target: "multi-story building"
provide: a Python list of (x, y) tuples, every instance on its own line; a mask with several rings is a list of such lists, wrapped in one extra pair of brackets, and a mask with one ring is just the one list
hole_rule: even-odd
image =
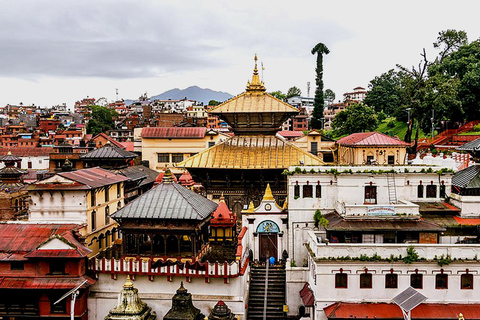
[(72, 223), (81, 225), (79, 232), (85, 239), (85, 245), (92, 250), (90, 257), (108, 249), (117, 238), (117, 225), (109, 216), (124, 206), (124, 183), (130, 178), (97, 167), (68, 172), (61, 172), (49, 178), (33, 183), (27, 187), (28, 192), (31, 199), (30, 206), (29, 221), (36, 222), (65, 223)]
[(367, 91), (362, 87), (357, 87), (353, 89), (353, 92), (350, 92), (344, 93), (344, 101), (353, 101), (360, 102), (364, 101)]
[[(96, 281), (86, 275), (88, 268), (87, 255), (91, 252), (80, 241), (76, 232), (78, 225), (72, 224), (30, 223), (11, 222), (0, 224), (0, 317), (12, 319), (34, 319), (43, 318), (70, 319), (72, 313), (75, 319), (88, 320), (87, 300), (89, 292), (89, 287)], [(65, 299), (55, 304), (65, 293), (78, 287), (74, 303), (74, 310), (71, 311), (72, 295), (68, 295)]]
[(142, 137), (142, 160), (148, 161), (151, 169), (159, 171), (166, 167), (170, 167), (175, 174), (181, 174), (184, 170), (173, 168), (176, 164), (181, 162), (185, 159), (215, 145), (225, 140), (229, 137), (222, 133), (202, 127), (171, 127), (167, 128), (151, 127), (142, 128), (141, 139)]

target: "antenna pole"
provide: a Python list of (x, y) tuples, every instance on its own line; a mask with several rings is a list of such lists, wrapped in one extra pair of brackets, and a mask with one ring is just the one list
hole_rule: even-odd
[(310, 82), (307, 82), (307, 96), (309, 99), (310, 95)]
[(79, 293), (79, 291), (78, 290), (73, 293), (72, 292), (71, 307), (70, 316), (71, 320), (74, 320), (74, 312), (75, 312), (74, 308), (75, 306), (75, 302), (76, 298)]
[(261, 81), (264, 82), (264, 72), (265, 68), (263, 66), (263, 62), (261, 62), (261, 66), (262, 72)]
[(118, 88), (114, 89), (116, 90), (116, 101), (118, 101)]

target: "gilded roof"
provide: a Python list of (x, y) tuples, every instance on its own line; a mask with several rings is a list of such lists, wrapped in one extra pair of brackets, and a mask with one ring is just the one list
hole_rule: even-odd
[(222, 103), (209, 111), (207, 112), (214, 114), (237, 113), (261, 113), (266, 112), (299, 113), (298, 109), (279, 99), (278, 99), (267, 93), (263, 82), (259, 78), (257, 66), (257, 57), (255, 54), (255, 65), (252, 80), (248, 82), (247, 87), (245, 92)]
[(308, 166), (312, 165), (323, 165), (322, 160), (290, 143), (274, 136), (262, 135), (258, 136), (236, 136), (201, 152), (176, 165), (179, 167), (192, 168), (244, 169), (284, 169), (291, 166), (302, 165)]
[(249, 92), (245, 92), (228, 100), (207, 112), (213, 114), (238, 113), (261, 113), (266, 112), (273, 113), (277, 112), (282, 113), (299, 113), (298, 109), (281, 100), (274, 97), (266, 92), (262, 92), (261, 94), (253, 94)]

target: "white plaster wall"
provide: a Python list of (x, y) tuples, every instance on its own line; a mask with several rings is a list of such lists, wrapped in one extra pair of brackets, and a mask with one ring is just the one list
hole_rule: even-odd
[[(232, 311), (236, 315), (240, 316), (240, 319), (244, 319), (245, 309), (245, 302), (248, 295), (246, 283), (248, 277), (244, 276), (230, 279), (230, 283), (225, 284), (223, 279), (211, 278), (209, 283), (205, 283), (204, 278), (193, 278), (190, 283), (185, 282), (185, 278), (175, 277), (172, 282), (167, 281), (165, 277), (155, 277), (153, 281), (149, 281), (147, 276), (137, 276), (133, 283), (139, 292), (140, 298), (150, 306), (157, 315), (157, 319), (162, 319), (172, 306), (172, 298), (176, 291), (180, 286), (180, 282), (184, 281), (184, 286), (192, 296), (194, 306), (200, 309), (205, 316), (208, 316), (210, 312), (219, 300), (223, 300)], [(89, 320), (100, 320), (104, 318), (112, 308), (116, 305), (119, 294), (127, 277), (119, 275), (117, 280), (113, 280), (109, 274), (100, 274), (97, 283), (90, 288), (90, 295), (88, 299)]]
[[(20, 157), (21, 161), (20, 167), (21, 169), (30, 170), (48, 170), (49, 168), (49, 157), (47, 154), (46, 156), (24, 157)], [(4, 167), (5, 167), (5, 165), (2, 161), (0, 164), (0, 169)], [(29, 161), (30, 162), (32, 163), (32, 167), (30, 169), (28, 166)]]
[(46, 191), (42, 191), (42, 197), (35, 191), (29, 191), (30, 198), (31, 197), (29, 209), (29, 221), (36, 222), (67, 223), (75, 223), (82, 224), (87, 222), (87, 215), (86, 217), (87, 208), (85, 192), (77, 191), (72, 191), (64, 192), (64, 196), (62, 197), (59, 191), (52, 191), (52, 194)]
[(476, 217), (480, 216), (480, 196), (464, 196), (452, 193), (450, 195), (450, 199), (453, 205), (454, 205), (461, 209), (461, 217)]

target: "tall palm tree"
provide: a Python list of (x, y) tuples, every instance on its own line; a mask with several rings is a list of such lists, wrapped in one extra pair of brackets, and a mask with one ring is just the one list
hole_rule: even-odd
[(311, 124), (312, 129), (322, 129), (322, 120), (324, 117), (323, 113), (324, 109), (324, 94), (323, 90), (324, 86), (323, 81), (323, 55), (330, 52), (326, 45), (322, 43), (318, 43), (311, 51), (313, 55), (317, 54), (316, 79), (316, 87), (314, 101), (314, 107), (312, 115)]

